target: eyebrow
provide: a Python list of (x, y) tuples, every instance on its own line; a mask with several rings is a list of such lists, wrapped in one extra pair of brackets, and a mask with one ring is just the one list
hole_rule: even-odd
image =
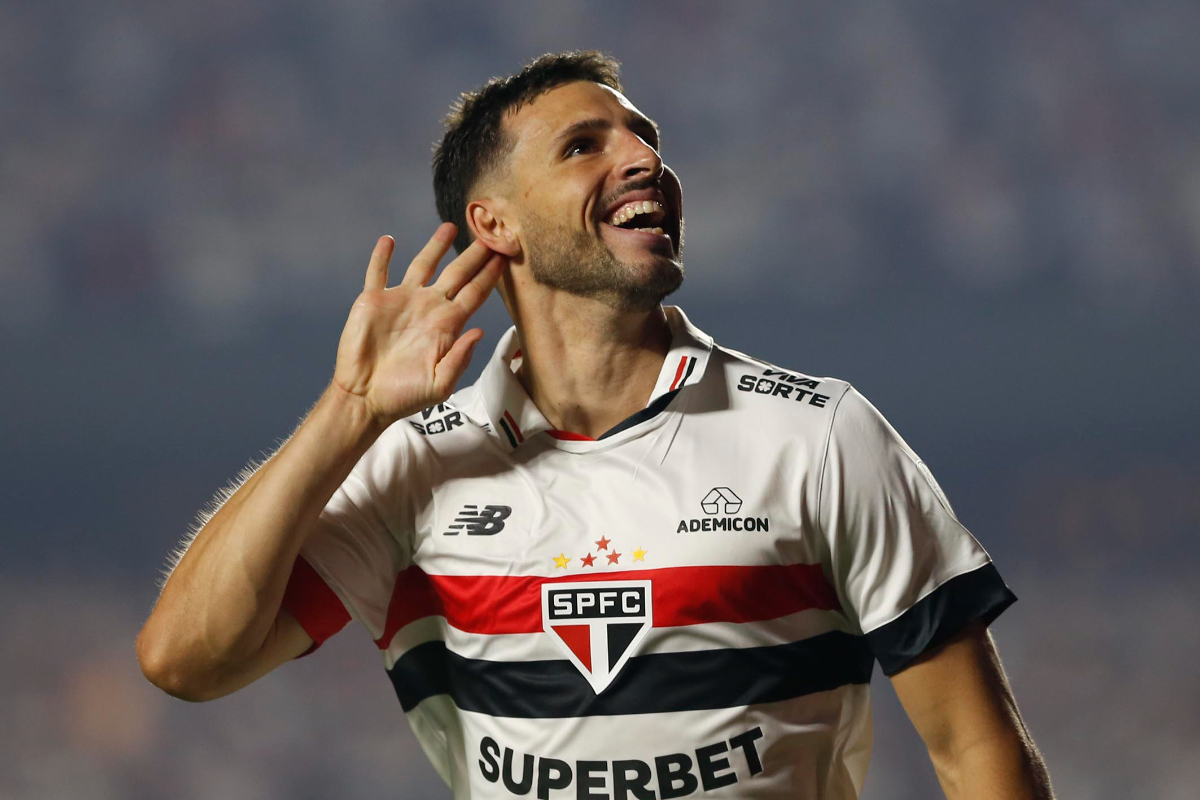
[[(555, 144), (564, 143), (568, 140), (584, 132), (597, 132), (609, 130), (613, 127), (609, 120), (598, 117), (594, 117), (581, 120), (571, 124), (557, 135), (554, 139)], [(628, 117), (627, 123), (633, 131), (653, 131), (653, 144), (656, 150), (661, 148), (661, 135), (658, 125), (652, 120), (644, 116), (638, 115)]]

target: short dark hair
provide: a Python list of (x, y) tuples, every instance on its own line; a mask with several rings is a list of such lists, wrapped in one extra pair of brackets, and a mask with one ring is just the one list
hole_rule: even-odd
[(466, 224), (465, 214), (468, 194), (486, 172), (496, 167), (511, 148), (512, 143), (506, 140), (501, 125), (504, 114), (531, 102), (544, 93), (563, 84), (576, 81), (591, 81), (623, 92), (619, 77), (619, 62), (599, 51), (572, 51), (564, 53), (542, 55), (511, 76), (493, 78), (477, 91), (463, 93), (454, 104), (444, 121), (446, 129), (441, 142), (436, 146), (432, 163), (436, 209), (441, 220), (455, 223), (458, 229), (454, 247), (460, 254), (471, 243), (471, 235)]

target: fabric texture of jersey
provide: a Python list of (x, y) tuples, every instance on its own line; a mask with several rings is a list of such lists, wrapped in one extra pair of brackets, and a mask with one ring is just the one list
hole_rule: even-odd
[(890, 676), (976, 618), (989, 622), (1015, 600), (982, 547), (959, 522), (929, 470), (874, 407), (847, 383), (777, 367), (714, 344), (675, 307), (667, 307), (673, 342), (646, 407), (595, 441), (552, 430), (513, 374), (520, 357), (514, 328), (503, 336), (479, 380), (439, 406), (393, 424), (366, 453), (327, 505), (293, 572), (283, 604), (319, 645), (353, 618), (370, 632), (416, 737), (457, 798), (674, 798), (687, 797), (857, 799), (865, 777), (872, 740), (868, 686), (875, 661)]

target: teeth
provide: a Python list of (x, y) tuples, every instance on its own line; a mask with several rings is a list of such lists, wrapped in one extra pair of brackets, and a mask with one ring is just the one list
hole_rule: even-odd
[(611, 223), (615, 226), (620, 225), (631, 219), (636, 215), (642, 213), (650, 213), (658, 210), (662, 210), (663, 206), (658, 201), (634, 201), (625, 205), (616, 213), (612, 216)]
[(651, 228), (635, 228), (634, 230), (651, 233), (658, 234), (664, 234), (664, 230), (660, 227), (655, 227)]

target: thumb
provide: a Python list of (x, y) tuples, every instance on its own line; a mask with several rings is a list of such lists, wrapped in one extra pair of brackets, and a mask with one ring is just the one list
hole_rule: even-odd
[(434, 387), (439, 396), (444, 398), (449, 396), (465, 371), (470, 362), (474, 349), (483, 336), (483, 331), (479, 328), (474, 328), (465, 332), (459, 337), (451, 348), (435, 367), (434, 378)]

